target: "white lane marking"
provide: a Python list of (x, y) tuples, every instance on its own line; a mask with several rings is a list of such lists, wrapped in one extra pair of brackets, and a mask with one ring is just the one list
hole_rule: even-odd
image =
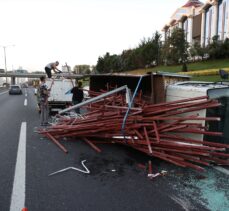
[(25, 93), (25, 97), (27, 97), (27, 93)]
[(0, 93), (0, 95), (2, 95), (9, 92), (10, 91), (7, 91)]
[(24, 102), (24, 106), (27, 106), (27, 99), (25, 99)]
[(228, 170), (224, 168), (219, 166), (217, 166), (213, 167), (213, 168), (229, 176), (229, 170)]
[(27, 126), (26, 122), (22, 122), (21, 127), (19, 140), (18, 147), (16, 163), (15, 170), (14, 180), (13, 184), (13, 188), (11, 198), (10, 211), (19, 211), (24, 207), (25, 203), (25, 186), (26, 166), (26, 126)]

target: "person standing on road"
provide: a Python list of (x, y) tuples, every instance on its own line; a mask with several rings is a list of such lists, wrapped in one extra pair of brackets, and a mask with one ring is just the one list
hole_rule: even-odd
[(40, 81), (41, 81), (39, 89), (40, 101), (41, 118), (41, 126), (47, 126), (49, 125), (48, 120), (49, 111), (48, 104), (49, 91), (48, 87), (45, 82), (46, 82), (46, 79), (43, 75), (41, 78), (40, 76)]
[[(80, 80), (78, 83), (78, 86), (73, 87), (71, 91), (72, 95), (73, 93), (72, 100), (73, 105), (75, 105), (81, 103), (84, 97), (83, 91), (81, 87), (82, 87), (82, 83)], [(80, 108), (76, 108), (75, 111), (76, 113), (80, 114)]]
[(38, 85), (36, 88), (37, 92), (36, 90), (37, 102), (37, 106), (39, 114), (41, 113), (40, 106), (40, 89), (39, 91), (40, 87)]
[(57, 67), (59, 64), (59, 62), (57, 61), (55, 62), (50, 63), (45, 66), (45, 71), (49, 79), (50, 78), (52, 77), (52, 70), (56, 73), (60, 73), (61, 72)]

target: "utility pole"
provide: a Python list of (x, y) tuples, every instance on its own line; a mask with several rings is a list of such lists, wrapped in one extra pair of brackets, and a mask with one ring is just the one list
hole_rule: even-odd
[(0, 46), (1, 47), (3, 47), (4, 51), (4, 55), (5, 69), (6, 81), (6, 85), (8, 81), (7, 78), (7, 66), (6, 53), (6, 48), (12, 46), (16, 46), (14, 45), (9, 45), (5, 46)]
[(3, 46), (4, 52), (5, 68), (6, 80), (6, 85), (8, 81), (7, 80), (7, 71), (6, 58), (6, 46)]

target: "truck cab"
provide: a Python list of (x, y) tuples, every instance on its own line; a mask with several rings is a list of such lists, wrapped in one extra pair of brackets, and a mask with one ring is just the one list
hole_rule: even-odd
[(75, 84), (73, 81), (74, 80), (63, 78), (56, 78), (54, 79), (46, 79), (46, 83), (49, 89), (50, 87), (51, 89), (50, 94), (48, 100), (50, 111), (51, 112), (58, 112), (58, 111), (63, 109), (72, 104), (72, 97), (71, 90)]

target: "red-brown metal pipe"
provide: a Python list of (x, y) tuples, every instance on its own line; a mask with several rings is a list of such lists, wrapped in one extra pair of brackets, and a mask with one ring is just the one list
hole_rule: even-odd
[(59, 141), (56, 140), (51, 134), (47, 133), (46, 132), (47, 137), (53, 141), (56, 145), (66, 153), (68, 153), (67, 149), (61, 144), (60, 145)]
[(83, 138), (83, 140), (87, 143), (96, 151), (100, 153), (101, 152), (101, 148), (100, 150), (96, 145), (86, 138)]

